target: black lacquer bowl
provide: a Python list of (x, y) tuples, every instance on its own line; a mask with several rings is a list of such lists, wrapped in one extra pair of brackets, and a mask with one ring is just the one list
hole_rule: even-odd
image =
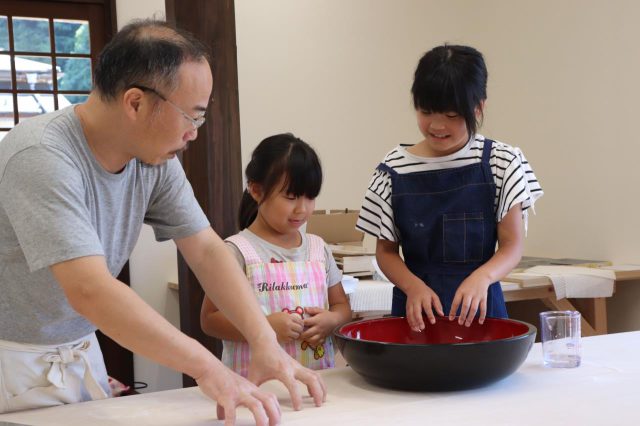
[(438, 318), (433, 326), (425, 320), (426, 329), (421, 332), (415, 332), (410, 329), (405, 318), (393, 317), (350, 322), (333, 331), (337, 345), (350, 367), (370, 382), (383, 387), (408, 390), (443, 391), (469, 389), (484, 386), (506, 377), (516, 371), (525, 360), (534, 342), (537, 330), (535, 326), (516, 320), (487, 318), (482, 326), (476, 321), (469, 327), (458, 325), (457, 320), (451, 321), (446, 318)]

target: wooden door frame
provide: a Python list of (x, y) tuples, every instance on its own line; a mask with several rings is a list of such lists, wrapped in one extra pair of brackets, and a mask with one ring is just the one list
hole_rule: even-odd
[[(234, 0), (165, 0), (167, 22), (192, 33), (209, 48), (214, 79), (212, 102), (207, 113), (207, 118), (203, 126), (199, 129), (197, 138), (182, 155), (181, 161), (188, 179), (200, 204), (216, 232), (223, 238), (235, 234), (238, 230), (236, 216), (242, 193), (242, 171), (240, 137), (237, 63), (234, 6)], [(217, 356), (221, 356), (222, 346), (221, 342), (205, 335), (200, 327), (200, 311), (204, 293), (194, 274), (190, 271), (183, 258), (178, 255), (179, 284), (180, 322), (182, 331), (202, 343)], [(189, 376), (183, 376), (183, 386), (192, 386), (196, 383)]]

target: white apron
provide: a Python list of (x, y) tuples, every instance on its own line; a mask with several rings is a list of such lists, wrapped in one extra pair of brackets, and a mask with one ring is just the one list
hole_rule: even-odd
[(82, 338), (62, 345), (32, 345), (0, 340), (0, 413), (59, 405), (106, 398), (111, 396), (105, 365), (95, 332)]

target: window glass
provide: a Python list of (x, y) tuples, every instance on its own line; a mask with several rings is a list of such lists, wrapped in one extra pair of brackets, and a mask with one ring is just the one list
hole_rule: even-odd
[(14, 127), (14, 118), (13, 97), (11, 93), (0, 93), (0, 127), (5, 128), (10, 128)]
[(7, 16), (0, 16), (0, 51), (8, 51), (10, 48), (9, 38), (8, 31), (8, 23)]
[(49, 20), (42, 18), (13, 17), (13, 26), (14, 48), (17, 51), (40, 52), (51, 52), (50, 36), (49, 29)]
[(16, 76), (17, 90), (53, 90), (53, 83), (52, 62), (50, 57), (28, 56), (15, 56)]
[(54, 98), (52, 94), (31, 93), (27, 94), (18, 94), (18, 107), (19, 121), (38, 115), (54, 111)]
[(12, 89), (12, 85), (11, 68), (12, 70), (11, 56), (8, 54), (0, 54), (0, 89), (6, 89), (8, 90)]
[(90, 91), (92, 82), (91, 73), (91, 62), (90, 58), (69, 58), (57, 57), (58, 75), (58, 89), (61, 90), (86, 91)]
[(0, 138), (19, 121), (86, 101), (92, 88), (91, 37), (90, 19), (80, 15), (78, 19), (54, 18), (41, 18), (51, 13), (48, 6), (41, 5), (44, 9), (39, 8), (39, 3), (56, 3), (56, 7), (65, 12), (59, 15), (71, 15), (70, 11), (76, 7), (73, 2), (34, 2), (34, 14), (40, 17), (28, 16), (30, 12), (19, 12), (21, 16), (14, 16), (13, 7), (2, 8), (0, 16)]
[(65, 53), (86, 54), (90, 53), (89, 23), (86, 21), (60, 20), (56, 19), (54, 21), (55, 49), (56, 53)]

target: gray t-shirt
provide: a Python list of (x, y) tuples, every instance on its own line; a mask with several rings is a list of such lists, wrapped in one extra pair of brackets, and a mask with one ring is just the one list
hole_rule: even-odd
[[(310, 258), (308, 239), (305, 233), (301, 233), (302, 239), (302, 244), (298, 247), (290, 249), (286, 249), (270, 243), (256, 235), (248, 229), (244, 229), (239, 233), (251, 243), (260, 258), (264, 263), (268, 263), (274, 260), (278, 262), (290, 262), (305, 261)], [(324, 247), (327, 278), (327, 287), (333, 286), (341, 282), (342, 277), (342, 273), (339, 269), (326, 243)], [(246, 270), (246, 262), (240, 250), (231, 242), (225, 242), (238, 261), (242, 269)]]
[(103, 169), (90, 151), (73, 106), (59, 111), (26, 120), (6, 135), (0, 144), (0, 339), (32, 344), (58, 344), (74, 340), (94, 331), (95, 327), (72, 309), (48, 267), (60, 262), (89, 255), (104, 255), (111, 275), (117, 276), (129, 257), (137, 241), (143, 222), (152, 226), (158, 241), (190, 236), (210, 225), (199, 206), (178, 160), (174, 158), (159, 166), (146, 165), (135, 159), (130, 161), (121, 173), (113, 174)]

